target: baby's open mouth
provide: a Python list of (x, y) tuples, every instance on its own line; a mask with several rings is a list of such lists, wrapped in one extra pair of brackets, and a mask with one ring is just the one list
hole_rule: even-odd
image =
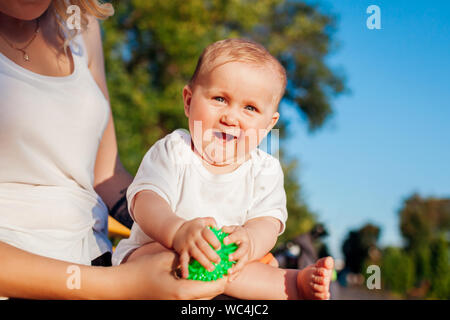
[(217, 138), (225, 141), (228, 142), (234, 139), (237, 139), (237, 137), (233, 135), (223, 132), (214, 132), (214, 136), (217, 137)]

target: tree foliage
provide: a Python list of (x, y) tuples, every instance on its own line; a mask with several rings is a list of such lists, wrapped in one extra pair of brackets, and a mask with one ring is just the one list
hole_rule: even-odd
[(298, 181), (298, 176), (297, 172), (298, 166), (298, 160), (293, 160), (289, 161), (285, 160), (283, 165), (282, 165), (285, 176), (284, 184), (286, 192), (287, 202), (288, 219), (284, 233), (278, 238), (278, 243), (282, 243), (302, 233), (309, 232), (314, 225), (317, 217), (310, 211), (302, 197), (301, 187)]
[(383, 288), (400, 294), (405, 294), (415, 285), (415, 265), (413, 260), (410, 255), (400, 248), (389, 247), (383, 250), (383, 256), (381, 264), (381, 269)]
[(354, 273), (361, 273), (364, 263), (369, 256), (369, 251), (372, 249), (377, 247), (377, 243), (380, 233), (380, 228), (372, 224), (367, 224), (357, 230), (350, 231), (342, 246), (343, 253), (344, 253), (346, 269)]
[(427, 297), (441, 299), (450, 299), (450, 258), (449, 254), (450, 216), (450, 199), (424, 198), (417, 194), (413, 194), (405, 200), (399, 212), (400, 218), (400, 230), (405, 242), (404, 248), (388, 248), (383, 251), (382, 265), (383, 281), (386, 288), (402, 294), (422, 298)]
[(431, 287), (430, 296), (434, 298), (443, 299), (450, 299), (450, 256), (449, 252), (450, 248), (448, 244), (448, 240), (441, 237), (433, 241), (431, 248)]
[(430, 242), (450, 232), (450, 199), (422, 198), (418, 194), (414, 194), (406, 199), (399, 213), (400, 217), (400, 230), (402, 235), (406, 242), (406, 248), (413, 251), (417, 251), (424, 246), (429, 246)]

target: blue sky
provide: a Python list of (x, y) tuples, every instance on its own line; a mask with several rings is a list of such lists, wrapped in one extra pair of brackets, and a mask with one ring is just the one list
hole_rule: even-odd
[[(402, 245), (399, 230), (398, 211), (404, 199), (416, 191), (424, 196), (450, 197), (450, 68), (450, 1), (381, 1), (335, 0), (331, 1), (308, 1), (318, 3), (323, 12), (335, 14), (338, 19), (337, 32), (333, 38), (340, 43), (339, 49), (327, 58), (329, 67), (344, 70), (350, 93), (331, 100), (335, 114), (321, 129), (312, 134), (308, 132), (304, 120), (285, 104), (281, 108), (282, 117), (292, 117), (291, 134), (284, 146), (288, 153), (299, 158), (300, 163), (299, 174), (306, 202), (309, 206), (328, 227), (330, 235), (327, 240), (331, 253), (337, 257), (342, 257), (341, 244), (349, 230), (358, 228), (369, 221), (382, 227), (380, 245)], [(381, 12), (381, 30), (369, 30), (366, 25), (368, 5), (379, 5)]]

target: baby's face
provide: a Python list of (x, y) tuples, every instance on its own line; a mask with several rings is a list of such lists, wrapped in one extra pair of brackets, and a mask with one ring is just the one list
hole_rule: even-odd
[(262, 140), (278, 121), (279, 116), (277, 108), (278, 97), (282, 89), (279, 77), (273, 68), (258, 66), (241, 62), (229, 62), (215, 68), (211, 71), (200, 76), (196, 81), (193, 88), (186, 86), (183, 91), (185, 112), (189, 119), (189, 128), (196, 151), (208, 164), (216, 166), (225, 166), (238, 163), (248, 159), (249, 153), (258, 146)]

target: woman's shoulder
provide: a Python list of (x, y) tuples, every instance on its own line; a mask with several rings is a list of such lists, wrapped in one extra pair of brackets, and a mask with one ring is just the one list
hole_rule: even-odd
[(97, 57), (103, 57), (103, 52), (101, 34), (99, 22), (97, 18), (91, 15), (87, 15), (87, 21), (88, 21), (87, 25), (80, 33), (80, 35), (83, 39), (86, 48), (88, 65), (89, 66), (91, 65), (93, 60)]
[(105, 67), (101, 35), (98, 19), (92, 16), (88, 16), (88, 22), (87, 27), (77, 36), (82, 37), (87, 57), (86, 58), (87, 66), (93, 78), (101, 90), (105, 98), (109, 101), (109, 96), (107, 86), (106, 84)]

